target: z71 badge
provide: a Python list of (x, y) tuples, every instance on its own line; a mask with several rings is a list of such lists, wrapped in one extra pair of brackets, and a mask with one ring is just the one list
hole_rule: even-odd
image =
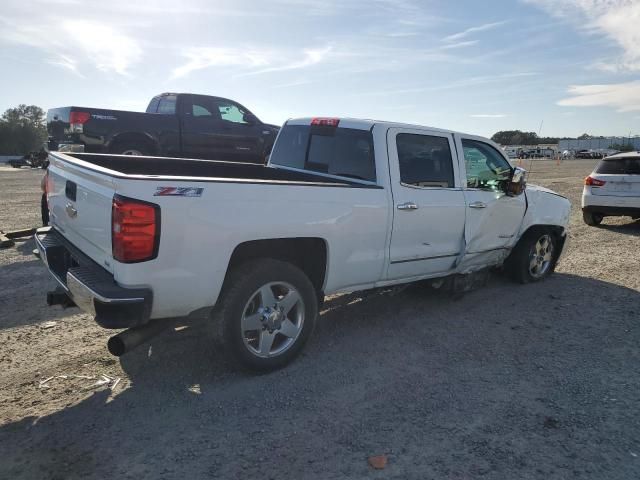
[(195, 197), (201, 197), (204, 188), (188, 187), (157, 187), (156, 191), (154, 196), (172, 196)]

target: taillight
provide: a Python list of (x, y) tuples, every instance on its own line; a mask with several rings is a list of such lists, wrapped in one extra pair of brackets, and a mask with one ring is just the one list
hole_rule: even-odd
[(112, 204), (112, 251), (114, 260), (124, 263), (133, 263), (151, 260), (157, 257), (160, 237), (160, 209), (158, 205), (115, 195)]
[(338, 127), (338, 126), (340, 119), (338, 118), (328, 118), (314, 117), (316, 118), (312, 118), (311, 123), (312, 126), (321, 126)]
[(48, 192), (49, 188), (48, 184), (49, 178), (49, 171), (47, 170), (41, 181), (41, 188), (42, 192), (46, 195)]
[(606, 185), (606, 181), (601, 181), (603, 180), (596, 179), (590, 176), (589, 176), (585, 178), (584, 184), (588, 186), (592, 186), (599, 187)]
[(70, 131), (73, 133), (83, 133), (83, 124), (89, 120), (91, 116), (89, 112), (73, 111), (69, 114)]

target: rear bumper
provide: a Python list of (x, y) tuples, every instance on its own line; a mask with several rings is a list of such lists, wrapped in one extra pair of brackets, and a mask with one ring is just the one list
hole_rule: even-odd
[(600, 214), (606, 216), (623, 216), (640, 217), (640, 207), (629, 207), (607, 206), (601, 206), (592, 205), (588, 206), (584, 206), (582, 209), (584, 212)]
[(95, 316), (95, 321), (104, 328), (128, 328), (145, 324), (149, 321), (152, 303), (152, 290), (145, 288), (123, 288), (114, 281), (113, 276), (73, 246), (52, 227), (45, 227), (37, 231), (35, 238), (39, 256), (61, 288), (74, 303), (83, 310)]

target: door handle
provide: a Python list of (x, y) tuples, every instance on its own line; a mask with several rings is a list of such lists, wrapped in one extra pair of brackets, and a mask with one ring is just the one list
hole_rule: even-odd
[(398, 210), (414, 210), (418, 209), (418, 205), (412, 202), (406, 202), (402, 204), (398, 204), (397, 207)]
[(65, 209), (67, 213), (70, 218), (75, 218), (77, 215), (77, 210), (70, 202), (66, 204)]
[(469, 207), (472, 208), (477, 209), (486, 208), (487, 206), (487, 204), (483, 202), (479, 201), (477, 201), (469, 204)]

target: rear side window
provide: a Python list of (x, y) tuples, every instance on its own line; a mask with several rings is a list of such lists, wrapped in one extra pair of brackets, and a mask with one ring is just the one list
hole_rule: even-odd
[(443, 137), (415, 134), (403, 134), (397, 134), (396, 143), (398, 154), (401, 182), (409, 185), (423, 187), (439, 187), (450, 188), (454, 187), (454, 178), (451, 152), (448, 139)]
[(279, 165), (350, 178), (375, 182), (376, 178), (374, 153), (371, 132), (357, 129), (293, 125), (284, 127), (280, 133), (274, 147), (270, 163)]
[(146, 113), (156, 113), (160, 99), (159, 97), (154, 97), (150, 102), (146, 110)]
[(157, 113), (164, 114), (175, 114), (176, 108), (176, 96), (171, 95), (161, 97), (158, 106)]
[(616, 158), (614, 159), (603, 159), (597, 166), (595, 173), (606, 174), (640, 175), (640, 158)]

